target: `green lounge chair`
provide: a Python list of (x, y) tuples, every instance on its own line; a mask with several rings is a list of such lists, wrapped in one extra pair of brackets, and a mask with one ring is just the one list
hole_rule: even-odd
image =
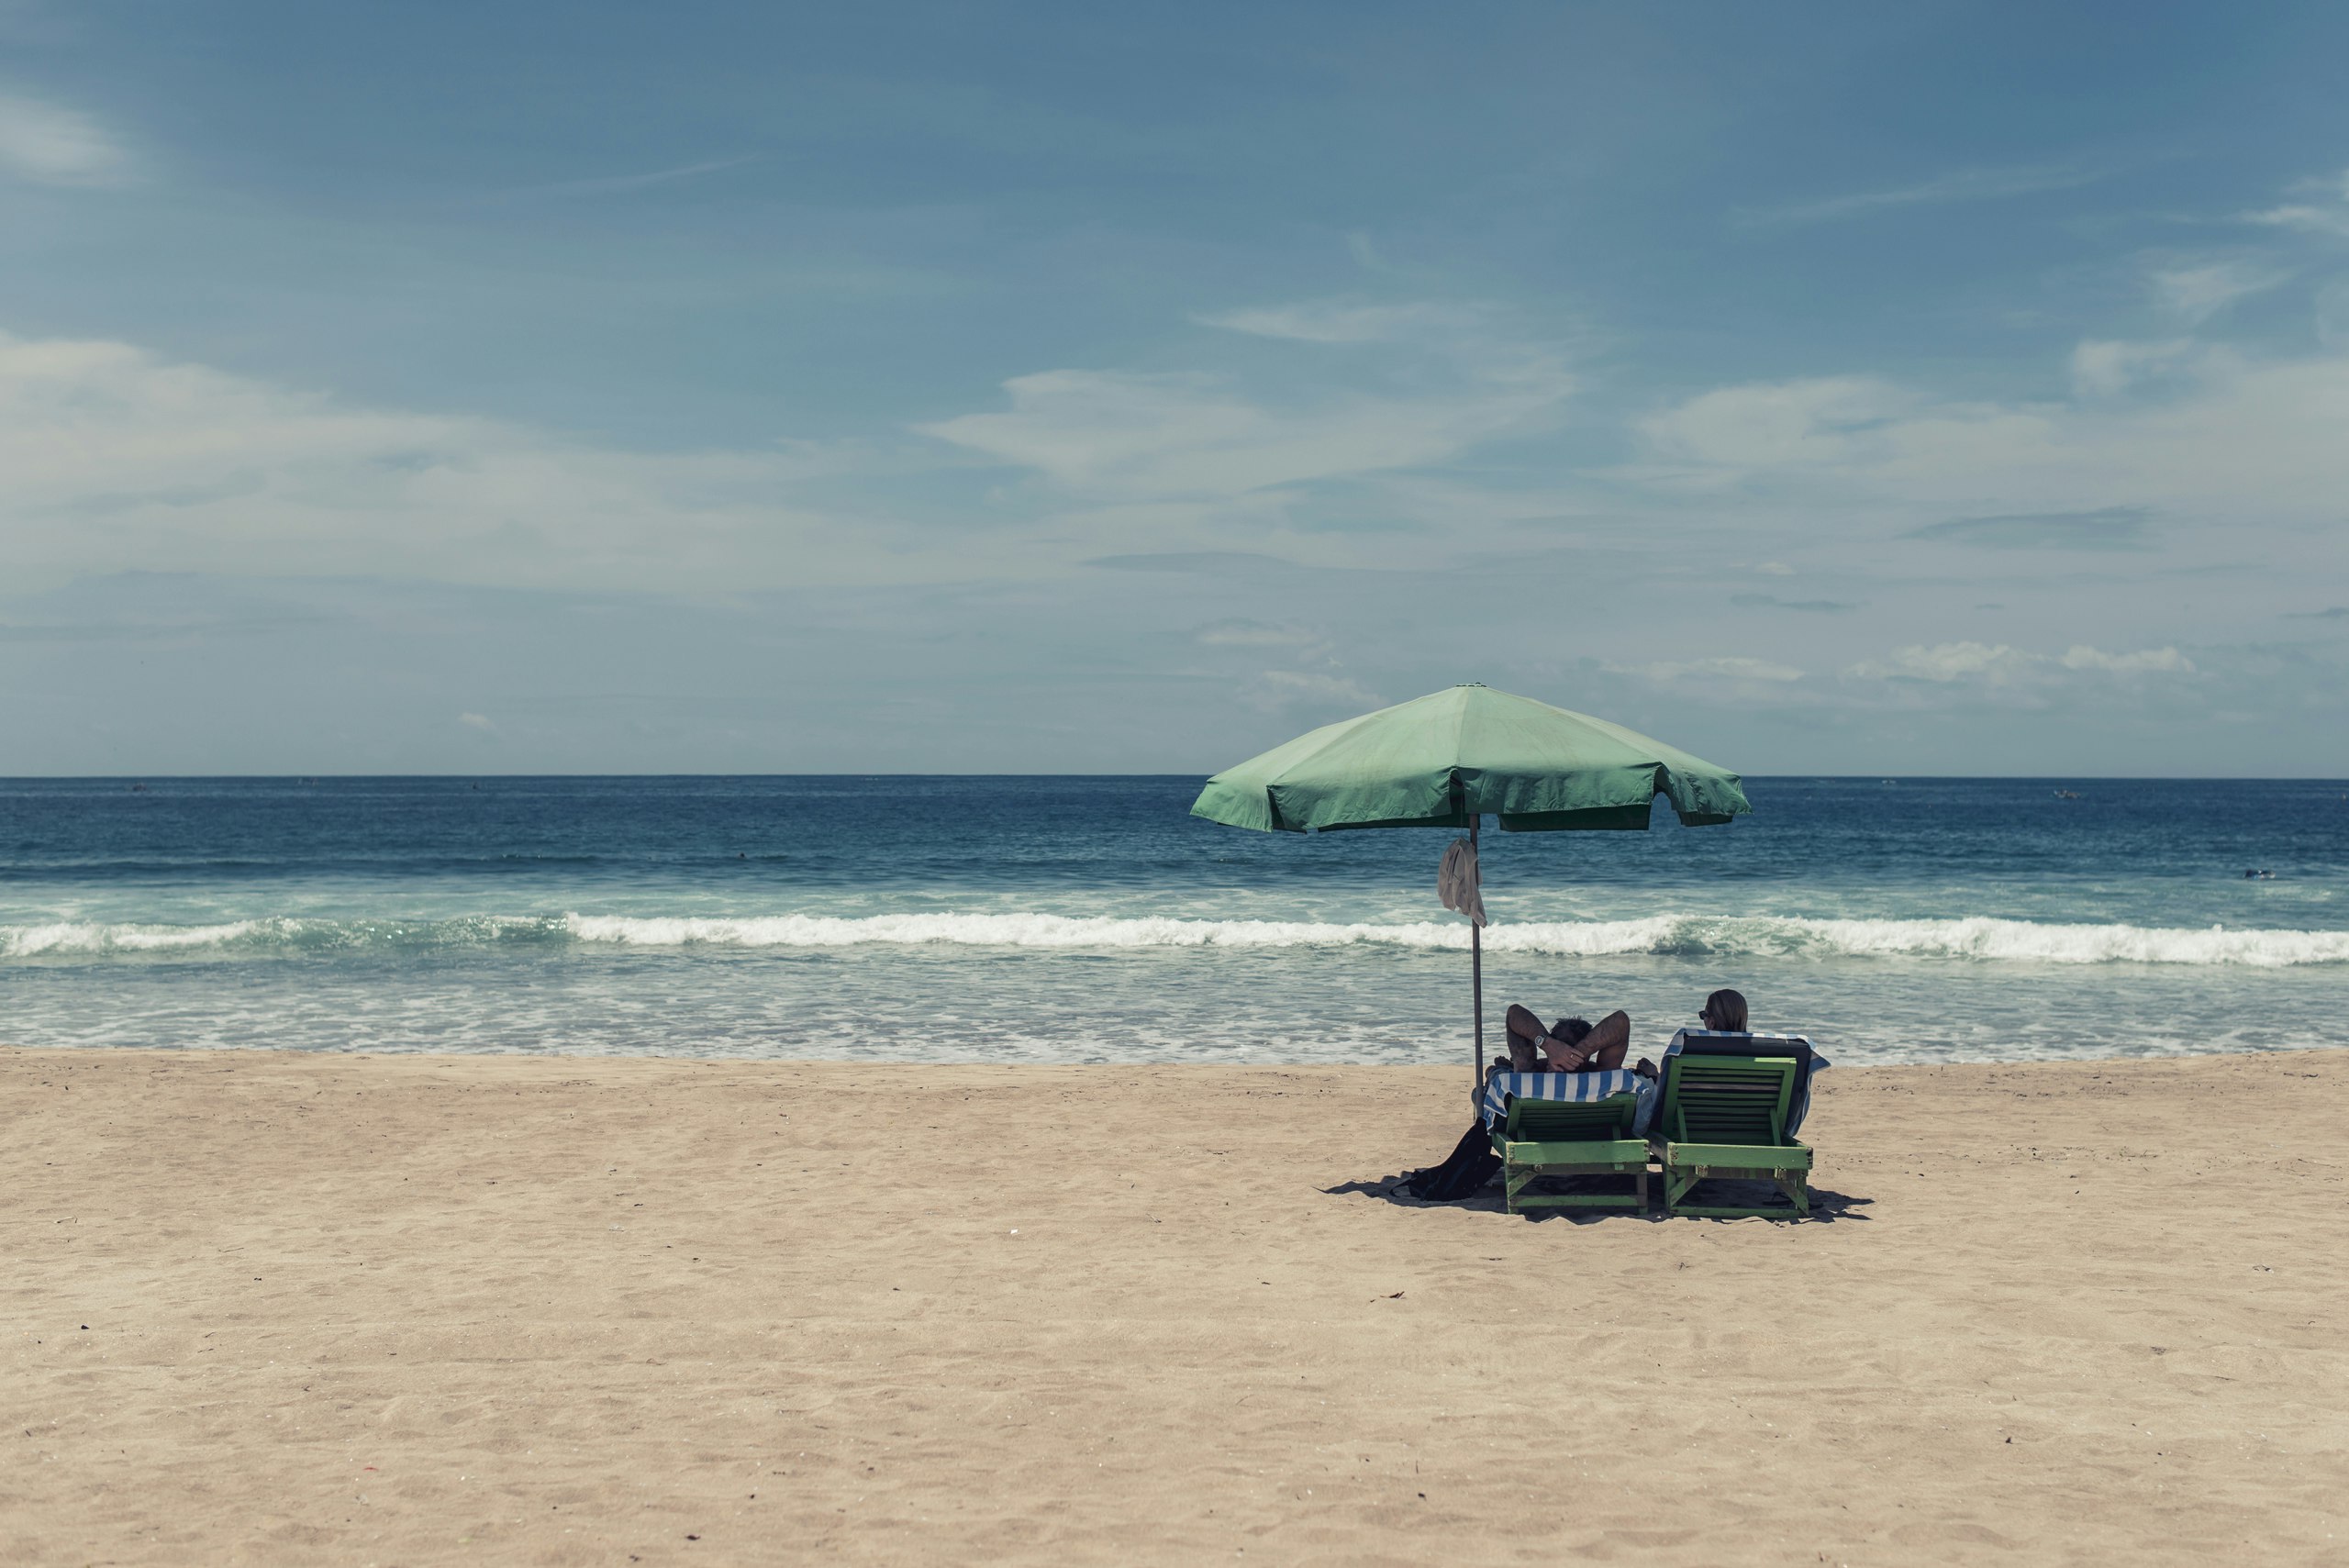
[[(1808, 1215), (1812, 1150), (1785, 1131), (1798, 1064), (1793, 1057), (1684, 1053), (1666, 1056), (1658, 1090), (1658, 1107), (1651, 1140), (1661, 1164), (1666, 1213), (1728, 1217)], [(1698, 1182), (1708, 1178), (1771, 1181), (1788, 1202), (1764, 1206), (1695, 1205), (1684, 1201)]]
[[(1508, 1210), (1514, 1214), (1531, 1207), (1596, 1207), (1645, 1210), (1647, 1204), (1648, 1146), (1633, 1131), (1638, 1101), (1634, 1093), (1625, 1093), (1589, 1102), (1561, 1102), (1517, 1096), (1510, 1099), (1506, 1125), (1490, 1131), (1494, 1148), (1503, 1160)], [(1528, 1195), (1525, 1189), (1541, 1175), (1627, 1174), (1635, 1177), (1636, 1195), (1615, 1194)]]

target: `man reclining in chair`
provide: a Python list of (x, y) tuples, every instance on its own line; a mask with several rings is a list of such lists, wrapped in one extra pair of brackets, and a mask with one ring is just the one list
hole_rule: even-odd
[(1564, 1018), (1546, 1030), (1533, 1012), (1514, 1004), (1507, 1011), (1508, 1058), (1493, 1063), (1490, 1072), (1576, 1072), (1620, 1068), (1627, 1051), (1631, 1025), (1627, 1014), (1619, 1008), (1595, 1025), (1577, 1018)]
[[(1566, 1018), (1546, 1030), (1530, 1009), (1513, 1006), (1507, 1012), (1508, 1056), (1495, 1061), (1486, 1071), (1487, 1087), (1494, 1074), (1509, 1072), (1579, 1072), (1620, 1067), (1628, 1048), (1631, 1021), (1624, 1011), (1614, 1011), (1595, 1026), (1577, 1018)], [(1479, 1118), (1442, 1164), (1409, 1173), (1398, 1185), (1413, 1196), (1431, 1201), (1458, 1201), (1475, 1195), (1501, 1165), (1484, 1120)]]

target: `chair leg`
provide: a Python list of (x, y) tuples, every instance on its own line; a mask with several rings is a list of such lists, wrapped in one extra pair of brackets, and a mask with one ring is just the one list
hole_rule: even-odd
[(1807, 1173), (1798, 1170), (1780, 1173), (1776, 1184), (1788, 1199), (1798, 1216), (1807, 1216), (1809, 1208)]

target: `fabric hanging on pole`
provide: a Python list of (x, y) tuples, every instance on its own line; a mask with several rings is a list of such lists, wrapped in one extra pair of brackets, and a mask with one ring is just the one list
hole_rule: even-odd
[(1468, 838), (1452, 840), (1444, 854), (1438, 876), (1439, 897), (1445, 907), (1465, 915), (1479, 929), (1489, 923), (1482, 901), (1476, 850)]

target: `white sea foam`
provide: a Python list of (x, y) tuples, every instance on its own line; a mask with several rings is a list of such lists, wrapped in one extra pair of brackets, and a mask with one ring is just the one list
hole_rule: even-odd
[[(1581, 956), (1643, 954), (1701, 956), (1917, 957), (2074, 964), (2114, 962), (2277, 967), (2349, 962), (2349, 932), (2049, 924), (1985, 917), (1942, 920), (1830, 919), (1674, 915), (1620, 921), (1524, 923), (1488, 927), (1485, 944), (1497, 951)], [(1073, 917), (1041, 913), (967, 914), (936, 913), (842, 917), (798, 915), (734, 917), (567, 916), (563, 924), (578, 940), (652, 947), (827, 948), (870, 944), (941, 944), (1040, 949), (1219, 948), (1264, 949), (1373, 945), (1421, 949), (1466, 948), (1468, 930), (1461, 923), (1341, 923)]]
[(52, 955), (147, 952), (181, 949), (200, 949), (224, 946), (249, 937), (269, 922), (248, 920), (222, 924), (182, 927), (177, 926), (64, 922), (0, 928), (0, 957), (16, 958)]
[[(566, 942), (640, 948), (819, 949), (924, 945), (1035, 950), (1228, 949), (1262, 951), (1354, 948), (1458, 951), (1468, 946), (1468, 929), (1460, 922), (1334, 922), (1099, 917), (1011, 912), (889, 914), (852, 917), (798, 914), (740, 917), (568, 915), (562, 917), (475, 915), (424, 921), (274, 917), (188, 926), (64, 921), (0, 928), (0, 960), (57, 960), (465, 948)], [(2109, 963), (2279, 968), (2349, 962), (2349, 931), (2154, 928), (2118, 924), (2054, 924), (1987, 917), (1928, 920), (1662, 915), (1631, 920), (1506, 923), (1486, 929), (1484, 944), (1495, 951), (1572, 956), (1777, 957), (1789, 959), (1898, 958), (2076, 965)]]
[(275, 917), (195, 925), (70, 921), (0, 927), (0, 959), (130, 956), (180, 952), (246, 952), (255, 954), (477, 946), (510, 940), (570, 940), (562, 920), (549, 917), (473, 915), (438, 920), (357, 919)]

